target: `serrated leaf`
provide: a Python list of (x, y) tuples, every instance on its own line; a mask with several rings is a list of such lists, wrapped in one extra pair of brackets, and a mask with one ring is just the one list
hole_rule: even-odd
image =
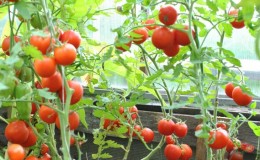
[(213, 2), (210, 1), (210, 0), (206, 0), (208, 1), (206, 3), (209, 8), (214, 12), (218, 11), (218, 9), (217, 5)]
[(256, 136), (260, 137), (260, 126), (257, 126), (254, 122), (250, 121), (248, 121), (248, 124), (249, 126), (252, 130)]
[(124, 147), (120, 144), (119, 144), (112, 140), (107, 140), (106, 143), (110, 148), (122, 148)]
[(111, 157), (113, 156), (108, 153), (101, 153), (103, 154), (99, 155), (99, 158), (107, 159), (108, 158), (113, 158)]
[(46, 99), (56, 99), (56, 97), (54, 93), (48, 92), (48, 89), (46, 88), (44, 89), (37, 89), (38, 94), (42, 97)]
[(29, 45), (27, 46), (26, 46), (22, 48), (26, 55), (30, 56), (35, 59), (43, 59), (43, 55), (42, 54), (36, 47)]
[(96, 109), (98, 110), (94, 110), (93, 114), (95, 117), (102, 118), (103, 117), (110, 120), (115, 120), (116, 118), (110, 113), (104, 110), (100, 110)]

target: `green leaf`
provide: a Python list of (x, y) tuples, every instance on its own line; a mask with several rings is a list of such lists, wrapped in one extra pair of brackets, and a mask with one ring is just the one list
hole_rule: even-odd
[(227, 37), (231, 37), (232, 35), (233, 27), (228, 23), (223, 23), (222, 25), (225, 32), (225, 34)]
[(110, 113), (104, 110), (100, 110), (96, 109), (98, 110), (94, 110), (93, 115), (98, 118), (102, 118), (103, 117), (110, 120), (115, 120), (116, 118)]
[(107, 140), (106, 142), (109, 147), (112, 148), (122, 148), (124, 147), (120, 144), (119, 144), (112, 140)]
[(248, 124), (249, 126), (257, 137), (260, 137), (260, 126), (257, 126), (254, 122), (250, 121), (248, 121)]
[(250, 104), (250, 108), (252, 109), (256, 109), (257, 103), (255, 100), (254, 102)]
[(218, 108), (218, 112), (222, 113), (224, 115), (228, 118), (232, 118), (231, 119), (235, 118), (233, 115), (226, 110), (222, 108)]
[(43, 59), (43, 55), (42, 54), (36, 47), (29, 45), (27, 46), (26, 46), (22, 48), (26, 55), (30, 56), (35, 59)]
[(91, 31), (96, 32), (97, 30), (98, 29), (94, 27), (94, 26), (90, 24), (86, 27)]
[(232, 64), (234, 64), (236, 66), (241, 67), (241, 63), (239, 59), (232, 57), (227, 57), (226, 60)]
[(54, 93), (48, 92), (48, 89), (46, 88), (44, 89), (37, 89), (38, 94), (42, 97), (46, 99), (50, 99), (48, 100), (52, 99), (56, 99), (56, 97)]
[(31, 14), (37, 11), (37, 9), (31, 4), (27, 3), (24, 1), (19, 1), (13, 4), (15, 5), (15, 6), (18, 11), (18, 12), (23, 18), (23, 19), (27, 20), (31, 19)]
[(218, 9), (217, 5), (213, 2), (212, 2), (209, 0), (207, 0), (207, 5), (213, 12), (217, 12), (218, 10)]
[(81, 123), (83, 124), (85, 128), (88, 128), (88, 125), (86, 121), (86, 117), (85, 110), (83, 109), (78, 110), (77, 112), (79, 115)]
[(108, 153), (101, 153), (103, 154), (99, 155), (99, 158), (108, 159), (109, 158), (113, 158), (111, 157), (113, 156)]

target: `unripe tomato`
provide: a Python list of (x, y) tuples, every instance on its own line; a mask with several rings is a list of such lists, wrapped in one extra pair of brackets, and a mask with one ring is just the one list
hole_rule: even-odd
[(244, 106), (246, 106), (250, 104), (252, 100), (252, 97), (243, 92), (239, 86), (238, 86), (234, 88), (232, 93), (232, 97), (234, 101), (237, 105)]
[(17, 121), (14, 121), (8, 124), (5, 129), (5, 136), (8, 141), (12, 143), (20, 144), (24, 143), (28, 139), (29, 133), (29, 129), (27, 127), (25, 122), (20, 120), (15, 120)]
[(157, 129), (158, 127), (158, 132), (163, 135), (167, 135), (165, 136), (173, 134), (175, 126), (175, 123), (171, 120), (162, 119), (158, 122)]
[(9, 158), (9, 160), (23, 160), (25, 157), (25, 151), (23, 147), (21, 145), (17, 144), (10, 144), (7, 149), (7, 153)]
[[(69, 88), (70, 87), (73, 91), (73, 92), (70, 103), (72, 105), (77, 103), (83, 96), (83, 91), (84, 93), (82, 85), (79, 82), (75, 81), (68, 81)], [(61, 88), (58, 92), (60, 98), (62, 102), (65, 102), (66, 98), (66, 92), (64, 88), (62, 86), (62, 90)]]
[(50, 92), (56, 92), (60, 90), (62, 86), (62, 78), (61, 74), (57, 71), (51, 76), (46, 78), (42, 78), (42, 87), (44, 88), (48, 88)]
[(0, 74), (1, 83), (7, 87), (5, 89), (1, 89), (0, 94), (0, 99), (3, 98), (11, 98), (13, 95), (16, 84), (15, 79), (13, 74), (13, 76), (10, 74), (4, 75)]
[(225, 87), (225, 92), (228, 97), (232, 98), (232, 95), (233, 89), (236, 87), (232, 84), (234, 83), (229, 82)]
[(166, 27), (160, 27), (156, 29), (155, 29), (153, 34), (152, 37), (152, 42), (155, 47), (161, 49), (167, 48), (170, 45), (174, 43), (174, 37), (171, 31)]
[(72, 44), (66, 43), (64, 45), (57, 47), (54, 49), (54, 56), (56, 63), (64, 66), (72, 64), (75, 60), (77, 55), (76, 49)]
[(148, 30), (147, 32), (146, 28), (142, 27), (144, 28), (138, 28), (134, 30), (133, 31), (134, 34), (138, 34), (138, 36), (133, 36), (132, 39), (133, 37), (133, 42), (136, 44), (142, 44), (145, 40), (146, 42), (146, 40), (148, 37)]
[(23, 82), (29, 82), (32, 80), (33, 74), (32, 76), (33, 72), (32, 74), (32, 69), (28, 67), (22, 67), (22, 68), (19, 75), (19, 79)]
[(239, 10), (235, 9), (236, 10), (231, 10), (229, 13), (230, 16), (234, 17), (234, 20), (230, 22), (233, 27), (233, 28), (240, 29), (244, 27), (245, 26), (244, 21), (245, 20), (239, 20), (237, 19)]
[(148, 143), (152, 142), (154, 138), (154, 132), (149, 128), (144, 128), (141, 130), (141, 134), (140, 134), (144, 139), (145, 142)]
[[(10, 51), (9, 53), (10, 49), (9, 51), (10, 47), (10, 40), (11, 42), (10, 36), (9, 36), (5, 38), (2, 43), (2, 49), (6, 55), (10, 55)], [(14, 44), (20, 41), (20, 38), (18, 36), (14, 36)]]
[(41, 14), (33, 14), (31, 20), (30, 21), (31, 23), (30, 24), (36, 29), (42, 29), (46, 26), (47, 22), (46, 18)]
[(164, 24), (168, 26), (169, 25), (171, 25), (175, 23), (177, 19), (178, 14), (176, 10), (173, 6), (169, 5), (165, 6), (164, 5), (161, 9), (160, 7), (159, 14), (159, 20)]
[(36, 73), (40, 76), (46, 78), (52, 76), (56, 71), (56, 63), (54, 59), (55, 58), (44, 56), (42, 60), (38, 59), (34, 61), (34, 68)]
[(43, 121), (49, 124), (50, 124), (54, 123), (58, 115), (56, 111), (53, 109), (47, 106), (43, 105), (42, 104), (39, 110), (39, 116), (41, 119)]
[(81, 41), (81, 37), (79, 33), (75, 31), (72, 30), (68, 30), (66, 31), (62, 34), (60, 40), (61, 38), (61, 42), (66, 43), (64, 42), (72, 44), (76, 49), (80, 46)]

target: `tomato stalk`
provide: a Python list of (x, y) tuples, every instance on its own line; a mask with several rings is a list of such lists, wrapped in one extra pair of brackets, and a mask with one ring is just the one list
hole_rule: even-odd
[(260, 160), (260, 136), (258, 136), (258, 141), (257, 148), (257, 152), (256, 159), (254, 160)]
[(140, 160), (147, 160), (151, 159), (152, 156), (161, 149), (165, 142), (165, 136), (162, 136), (162, 137), (158, 145), (145, 157)]
[[(130, 127), (129, 128), (130, 132), (129, 130), (129, 136), (128, 143), (126, 147), (125, 152), (123, 159), (123, 160), (127, 160), (127, 158), (129, 154), (133, 139), (134, 128)], [(132, 122), (132, 121), (130, 118), (131, 122)]]

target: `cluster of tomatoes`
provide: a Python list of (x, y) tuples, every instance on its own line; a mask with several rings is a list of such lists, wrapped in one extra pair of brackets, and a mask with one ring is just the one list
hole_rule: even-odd
[[(216, 129), (213, 129), (209, 131), (209, 135), (208, 142), (209, 147), (215, 150), (221, 149), (225, 149), (228, 154), (228, 160), (243, 160), (243, 152), (251, 153), (254, 151), (255, 147), (251, 144), (247, 143), (243, 143), (239, 140), (235, 138), (234, 139), (230, 137), (227, 130), (228, 128), (225, 122), (224, 122), (221, 121), (216, 124)], [(196, 132), (201, 131), (203, 126), (204, 125), (200, 124), (195, 128)]]
[[(170, 5), (168, 5), (160, 8), (159, 13), (159, 18), (160, 22), (164, 24), (163, 26), (156, 25), (155, 23), (156, 23), (155, 19), (148, 19), (143, 23), (147, 26), (135, 29), (130, 33), (130, 35), (128, 43), (122, 44), (120, 44), (116, 43), (116, 48), (120, 50), (124, 51), (128, 50), (131, 46), (132, 42), (136, 44), (141, 44), (146, 41), (149, 37), (148, 30), (153, 31), (151, 39), (152, 43), (156, 48), (160, 49), (169, 57), (173, 57), (177, 55), (180, 49), (180, 45), (182, 46), (186, 46), (190, 44), (191, 42), (189, 37), (187, 33), (189, 26), (185, 25), (184, 26), (181, 30), (173, 30), (168, 27), (172, 25), (176, 22), (178, 14), (174, 7)], [(195, 33), (193, 29), (192, 32), (193, 38), (195, 35)]]
[(228, 97), (232, 98), (237, 105), (242, 106), (246, 106), (250, 104), (252, 100), (252, 97), (245, 93), (243, 93), (242, 89), (238, 86), (235, 87), (233, 83), (229, 82), (231, 83), (228, 83), (225, 87), (225, 92)]

